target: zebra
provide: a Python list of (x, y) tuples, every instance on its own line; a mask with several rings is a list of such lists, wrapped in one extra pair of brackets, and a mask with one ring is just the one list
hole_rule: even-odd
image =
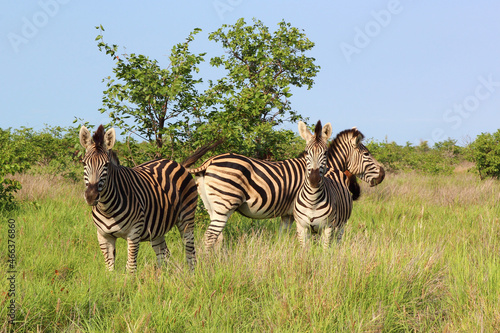
[[(228, 153), (212, 157), (197, 168), (187, 170), (194, 175), (198, 187), (198, 191), (211, 220), (210, 224), (204, 235), (205, 248), (212, 248), (214, 244), (222, 241), (222, 231), (232, 213), (236, 211), (247, 217), (255, 219), (263, 219), (281, 217), (281, 229), (289, 228), (293, 221), (293, 207), (296, 196), (304, 180), (306, 168), (305, 158), (301, 157), (280, 161), (265, 161), (233, 153)], [(328, 167), (347, 173), (346, 177), (351, 177), (350, 186), (354, 185), (352, 175), (357, 176), (372, 186), (376, 185), (383, 181), (385, 174), (383, 167), (372, 156), (367, 149), (361, 142), (365, 136), (358, 130), (354, 128), (349, 130), (341, 131), (328, 147)]]
[(349, 177), (345, 173), (327, 167), (327, 153), (328, 149), (327, 141), (332, 132), (330, 122), (323, 127), (319, 120), (312, 135), (303, 122), (299, 122), (299, 134), (306, 142), (305, 156), (306, 162), (306, 176), (294, 203), (293, 216), (296, 222), (298, 239), (301, 246), (305, 247), (308, 233), (320, 233), (323, 247), (327, 248), (331, 242), (333, 233), (337, 232), (337, 242), (341, 239), (344, 226), (351, 214), (353, 201), (349, 189)]
[[(184, 244), (188, 265), (192, 271), (196, 263), (196, 257), (194, 243), (194, 218), (198, 198), (196, 184), (193, 178), (182, 164), (165, 159), (153, 160), (132, 168), (121, 166), (117, 157), (112, 149), (115, 142), (115, 132), (113, 128), (105, 132), (101, 124), (92, 137), (85, 125), (81, 127), (79, 135), (80, 142), (86, 151), (82, 161), (84, 166), (84, 179), (86, 188), (84, 195), (87, 204), (92, 205), (92, 217), (97, 230), (97, 238), (108, 269), (113, 271), (115, 262), (115, 243), (117, 238), (126, 239), (128, 244), (127, 272), (135, 272), (137, 265), (136, 261), (140, 242), (149, 240), (155, 252), (159, 267), (166, 261), (170, 254), (165, 241), (165, 234), (176, 224)], [(204, 147), (195, 152), (184, 164), (188, 166), (193, 163), (207, 151)]]

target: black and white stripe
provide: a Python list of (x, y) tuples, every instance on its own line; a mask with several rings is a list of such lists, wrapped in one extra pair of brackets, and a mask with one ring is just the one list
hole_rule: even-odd
[(369, 151), (362, 143), (364, 136), (355, 126), (351, 129), (342, 131), (336, 137), (328, 146), (328, 159), (327, 166), (342, 172), (348, 171), (352, 174), (360, 178), (372, 186), (377, 185), (382, 182), (385, 176), (385, 171), (378, 161), (375, 160)]
[(170, 256), (164, 236), (175, 224), (178, 228), (184, 243), (187, 261), (192, 270), (196, 262), (194, 243), (194, 218), (197, 202), (197, 191), (195, 182), (184, 166), (174, 161), (164, 159), (154, 160), (132, 168), (120, 166), (117, 157), (111, 150), (115, 141), (114, 128), (105, 132), (101, 124), (92, 138), (88, 129), (83, 126), (80, 131), (80, 142), (87, 151), (83, 159), (84, 167), (84, 178), (86, 187), (85, 198), (88, 204), (92, 206), (92, 216), (97, 229), (98, 240), (109, 270), (113, 270), (115, 261), (115, 243), (117, 238), (126, 239), (128, 244), (127, 270), (134, 273), (137, 265), (136, 260), (140, 241), (150, 241), (155, 252), (159, 266)]
[(301, 245), (305, 246), (307, 238), (311, 232), (320, 234), (323, 246), (327, 247), (331, 242), (333, 233), (337, 232), (337, 240), (341, 239), (343, 227), (350, 216), (352, 209), (352, 199), (349, 189), (348, 178), (342, 171), (327, 168), (327, 157), (328, 151), (327, 140), (331, 134), (331, 126), (329, 122), (323, 127), (319, 121), (315, 128), (315, 133), (311, 134), (304, 123), (299, 122), (299, 133), (306, 142), (305, 156), (306, 162), (306, 176), (303, 184), (298, 194), (294, 205), (293, 214), (297, 227), (297, 235)]
[[(304, 157), (274, 162), (260, 160), (231, 153), (216, 156), (208, 160), (198, 168), (188, 170), (195, 175), (199, 193), (210, 216), (211, 222), (205, 234), (205, 246), (209, 248), (222, 239), (222, 231), (232, 213), (236, 211), (247, 217), (258, 219), (281, 217), (282, 221), (282, 227), (291, 225), (293, 221), (293, 207), (296, 196), (305, 179), (306, 162)], [(328, 146), (328, 167), (343, 172), (349, 171), (372, 185), (376, 185), (382, 181), (385, 174), (382, 167), (361, 143), (363, 136), (357, 129), (342, 131)]]

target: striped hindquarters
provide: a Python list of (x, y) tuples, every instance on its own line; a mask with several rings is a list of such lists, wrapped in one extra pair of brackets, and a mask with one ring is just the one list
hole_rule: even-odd
[(292, 215), (295, 197), (303, 181), (305, 166), (305, 159), (294, 159), (276, 162), (264, 161), (230, 153), (217, 156), (207, 161), (199, 168), (189, 171), (195, 175), (199, 193), (210, 216), (211, 222), (205, 236), (205, 245), (211, 248), (227, 222), (228, 218), (235, 210), (243, 215), (251, 218), (260, 219)]
[(278, 162), (263, 161), (235, 154), (224, 154), (213, 158), (203, 174), (205, 196), (210, 200), (210, 206), (218, 209), (218, 213), (237, 210), (244, 215), (253, 218), (268, 218), (281, 216), (290, 212), (290, 207), (303, 180), (305, 165), (304, 161), (300, 159), (294, 159)]

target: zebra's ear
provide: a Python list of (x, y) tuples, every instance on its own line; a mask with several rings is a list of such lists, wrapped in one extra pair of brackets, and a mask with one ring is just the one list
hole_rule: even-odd
[(299, 120), (298, 127), (300, 136), (307, 142), (311, 139), (312, 135), (311, 133), (304, 122), (300, 121)]
[(332, 134), (332, 128), (331, 123), (328, 123), (323, 126), (323, 138), (326, 140), (328, 140)]
[(81, 145), (85, 148), (85, 149), (92, 144), (91, 135), (88, 129), (84, 126), (82, 126), (79, 133), (79, 137)]
[(360, 132), (356, 138), (356, 144), (359, 145), (362, 141), (364, 138), (364, 137)]
[(115, 143), (116, 136), (114, 128), (111, 128), (105, 133), (104, 142), (106, 146), (107, 149), (112, 149)]
[(354, 146), (358, 146), (362, 141), (364, 139), (364, 135), (356, 129), (353, 134), (352, 143)]

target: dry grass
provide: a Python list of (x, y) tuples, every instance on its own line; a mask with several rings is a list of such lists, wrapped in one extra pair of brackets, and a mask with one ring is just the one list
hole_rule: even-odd
[(448, 176), (423, 175), (411, 172), (412, 173), (391, 173), (386, 176), (386, 180), (381, 184), (376, 187), (369, 187), (362, 183), (362, 195), (382, 201), (386, 201), (398, 199), (402, 199), (408, 202), (421, 202), (427, 205), (449, 206), (460, 206), (481, 205), (485, 203), (494, 203), (500, 201), (500, 182), (492, 179), (488, 179), (481, 181), (478, 176), (472, 173), (458, 173)]
[(16, 174), (13, 178), (21, 182), (22, 186), (21, 190), (17, 192), (15, 196), (17, 200), (30, 202), (43, 200), (46, 199), (56, 199), (75, 191), (81, 191), (82, 195), (84, 190), (83, 181), (75, 184), (75, 183), (66, 179), (61, 176), (41, 174), (21, 173), (23, 174)]
[(470, 172), (475, 169), (475, 164), (472, 162), (467, 161), (463, 161), (455, 167), (454, 172), (455, 173), (465, 173)]

